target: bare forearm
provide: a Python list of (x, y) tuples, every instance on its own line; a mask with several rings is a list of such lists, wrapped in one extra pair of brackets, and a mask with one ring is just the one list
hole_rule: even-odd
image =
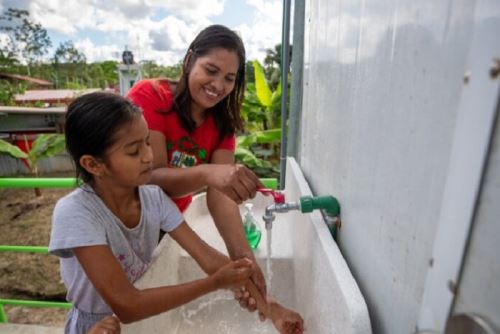
[(139, 290), (128, 298), (122, 298), (123, 305), (111, 305), (111, 307), (122, 323), (128, 323), (138, 321), (178, 307), (203, 295), (216, 290), (217, 288), (213, 278), (209, 277), (179, 285)]
[(166, 193), (172, 197), (180, 197), (188, 195), (198, 191), (206, 186), (206, 176), (208, 165), (200, 165), (188, 168), (169, 168), (165, 167), (154, 169), (152, 173), (151, 184), (155, 184), (161, 187)]
[(257, 309), (262, 313), (263, 313), (266, 318), (273, 319), (272, 308), (272, 304), (267, 302), (253, 282), (250, 280), (248, 280), (245, 285), (245, 287), (250, 294), (255, 300)]
[(210, 212), (213, 218), (217, 228), (226, 245), (229, 254), (232, 259), (237, 259), (243, 257), (254, 258), (246, 239), (240, 214), (237, 204), (223, 194), (214, 189), (210, 188), (207, 191), (207, 204)]

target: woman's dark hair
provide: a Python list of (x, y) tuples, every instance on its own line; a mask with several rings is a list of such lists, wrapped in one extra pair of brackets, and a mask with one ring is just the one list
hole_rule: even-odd
[(239, 60), (239, 67), (236, 75), (234, 88), (229, 95), (213, 107), (209, 109), (213, 116), (219, 133), (220, 139), (232, 135), (238, 130), (243, 130), (243, 124), (240, 114), (240, 110), (244, 95), (245, 87), (245, 49), (241, 38), (233, 31), (222, 25), (211, 25), (200, 32), (190, 45), (183, 61), (182, 74), (177, 87), (174, 102), (174, 109), (177, 113), (179, 117), (181, 125), (185, 130), (191, 133), (196, 127), (195, 123), (191, 117), (191, 96), (189, 91), (188, 80), (189, 72), (198, 57), (204, 56), (212, 51), (216, 48), (222, 48), (227, 50), (236, 52)]
[(74, 161), (76, 169), (76, 176), (81, 178), (84, 182), (88, 182), (92, 180), (92, 175), (85, 170), (80, 164), (79, 160), (84, 155), (90, 155), (97, 158), (104, 159), (106, 151), (116, 141), (115, 134), (124, 124), (131, 122), (136, 117), (142, 113), (141, 110), (126, 99), (116, 94), (100, 92), (95, 92), (81, 96), (74, 100), (68, 107), (65, 120), (65, 130), (66, 146), (69, 153)]

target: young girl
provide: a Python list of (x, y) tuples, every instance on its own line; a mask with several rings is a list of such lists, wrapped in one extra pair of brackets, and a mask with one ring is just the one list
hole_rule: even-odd
[[(83, 185), (58, 201), (54, 210), (49, 251), (61, 258), (61, 274), (67, 289), (67, 300), (74, 304), (66, 320), (65, 333), (75, 334), (105, 330), (108, 324), (115, 327), (114, 319), (102, 320), (114, 313), (122, 323), (128, 323), (149, 317), (179, 306), (214, 290), (224, 288), (239, 288), (245, 285), (252, 290), (253, 286), (248, 280), (253, 270), (252, 261), (245, 258), (233, 262), (208, 245), (190, 229), (177, 208), (158, 186), (145, 184), (151, 179), (153, 157), (149, 141), (149, 131), (140, 110), (130, 102), (119, 96), (106, 93), (92, 93), (77, 98), (68, 108), (65, 127), (67, 148), (75, 163), (79, 177), (84, 181)], [(160, 229), (166, 232), (188, 252), (209, 276), (202, 279), (177, 285), (138, 290), (132, 284), (144, 273), (148, 266), (154, 249), (158, 243)], [(266, 313), (284, 323), (281, 327), (301, 328), (301, 318), (276, 304), (271, 302)]]
[[(160, 186), (172, 198), (181, 211), (185, 211), (191, 200), (191, 194), (207, 186), (207, 205), (214, 221), (227, 247), (231, 259), (247, 257), (254, 261), (255, 269), (251, 279), (258, 287), (262, 295), (266, 295), (266, 284), (261, 270), (257, 265), (246, 240), (237, 203), (255, 196), (256, 189), (262, 185), (255, 174), (242, 165), (234, 164), (235, 133), (243, 128), (240, 111), (245, 89), (245, 49), (242, 41), (236, 33), (226, 27), (219, 25), (212, 25), (201, 31), (190, 44), (183, 61), (182, 75), (174, 90), (168, 80), (157, 79), (140, 81), (128, 92), (128, 98), (143, 110), (146, 121), (150, 130), (150, 142), (154, 154), (152, 183)], [(248, 300), (248, 294), (243, 294), (243, 304), (250, 302), (250, 310), (255, 301)]]

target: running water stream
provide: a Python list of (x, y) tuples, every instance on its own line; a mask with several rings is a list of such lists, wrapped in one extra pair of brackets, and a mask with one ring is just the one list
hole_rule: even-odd
[(272, 228), (270, 227), (266, 227), (266, 237), (267, 245), (266, 243), (267, 248), (266, 266), (267, 286), (267, 290), (269, 296), (271, 293), (271, 285), (273, 273), (272, 272), (271, 264), (272, 246)]

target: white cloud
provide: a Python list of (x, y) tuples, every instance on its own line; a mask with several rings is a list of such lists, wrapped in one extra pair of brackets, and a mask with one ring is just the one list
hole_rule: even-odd
[(255, 8), (254, 18), (251, 26), (244, 24), (237, 27), (235, 29), (241, 33), (247, 52), (247, 59), (251, 60), (254, 59), (263, 60), (266, 53), (266, 49), (274, 48), (274, 45), (281, 43), (282, 1), (247, 0), (247, 4)]
[(83, 1), (79, 2), (79, 1), (70, 2), (62, 0), (51, 0), (47, 1), (39, 0), (35, 0), (30, 3), (28, 9), (33, 20), (42, 24), (43, 27), (49, 30), (53, 30), (66, 35), (71, 36), (75, 34), (79, 29), (83, 29), (95, 27), (97, 18), (99, 17), (97, 9), (93, 8), (88, 2)]
[[(181, 60), (189, 44), (200, 30), (213, 23), (211, 18), (219, 15), (223, 17), (225, 0), (63, 0), (0, 0), (0, 8), (14, 7), (28, 9), (34, 22), (38, 22), (51, 33), (57, 33), (58, 39), (52, 38), (54, 51), (60, 41), (72, 40), (77, 48), (84, 52), (89, 62), (110, 59), (114, 59), (111, 53), (122, 52), (125, 45), (133, 51), (136, 59), (155, 60), (162, 64), (173, 64)], [(252, 24), (229, 27), (240, 32), (245, 44), (248, 59), (264, 59), (265, 50), (281, 42), (281, 1), (247, 0), (247, 4), (255, 10), (247, 14), (253, 16)], [(217, 23), (225, 24), (222, 20)]]
[(76, 48), (84, 53), (90, 63), (91, 62), (99, 60), (119, 60), (118, 56), (121, 57), (121, 52), (123, 51), (123, 47), (120, 47), (116, 45), (103, 45), (97, 46), (88, 38), (84, 38), (86, 39), (76, 41), (74, 44)]
[(152, 39), (153, 45), (152, 44), (153, 49), (160, 51), (185, 51), (198, 32), (203, 28), (212, 22), (205, 20), (196, 24), (190, 24), (174, 16), (169, 16), (158, 24), (156, 28), (150, 30), (149, 34)]
[(146, 0), (146, 3), (150, 6), (163, 8), (191, 22), (190, 23), (213, 16), (219, 15), (223, 13), (225, 0), (181, 0)]

